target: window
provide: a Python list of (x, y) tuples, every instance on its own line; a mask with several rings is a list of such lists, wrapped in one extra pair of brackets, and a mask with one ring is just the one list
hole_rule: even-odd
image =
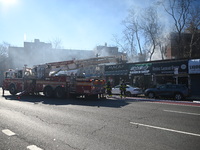
[(163, 89), (167, 88), (166, 87), (166, 85), (162, 85), (158, 88)]

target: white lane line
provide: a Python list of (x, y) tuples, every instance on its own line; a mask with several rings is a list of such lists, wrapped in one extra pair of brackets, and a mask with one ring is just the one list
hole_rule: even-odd
[(196, 113), (183, 112), (179, 111), (167, 110), (163, 110), (163, 111), (177, 113), (185, 114), (192, 115), (200, 115), (200, 114)]
[[(3, 133), (9, 136), (17, 135), (15, 133), (8, 129), (5, 129), (1, 131), (3, 132)], [(31, 145), (26, 147), (28, 148), (26, 149), (33, 150), (44, 150), (40, 148), (35, 145)]]
[(168, 131), (173, 132), (184, 134), (195, 136), (196, 136), (200, 137), (200, 134), (198, 134), (187, 132), (176, 130), (165, 128), (155, 126), (144, 124), (132, 122), (129, 123), (139, 126), (143, 126), (156, 129)]
[(11, 136), (15, 135), (15, 133), (8, 129), (6, 129), (2, 130), (3, 133), (9, 136)]
[(29, 145), (31, 146), (27, 146), (27, 149), (32, 150), (44, 150), (40, 148), (35, 145)]
[[(169, 103), (165, 101), (165, 102), (160, 101), (160, 102), (157, 101), (153, 102), (155, 101), (149, 102), (151, 101), (146, 101), (145, 103), (157, 104), (160, 105), (158, 104), (171, 105), (175, 105), (185, 107), (198, 107), (199, 109), (200, 106), (198, 105), (190, 105), (193, 103), (181, 103), (183, 104), (179, 103)], [(174, 100), (174, 102), (175, 102), (175, 101)], [(194, 104), (195, 104), (195, 103), (194, 102)]]

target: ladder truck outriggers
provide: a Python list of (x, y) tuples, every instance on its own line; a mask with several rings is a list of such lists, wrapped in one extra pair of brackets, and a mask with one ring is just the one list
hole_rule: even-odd
[(105, 79), (98, 77), (90, 77), (88, 78), (84, 76), (84, 72), (82, 75), (78, 74), (77, 73), (80, 68), (91, 65), (95, 65), (113, 62), (117, 62), (119, 58), (113, 57), (96, 57), (98, 58), (93, 58), (82, 60), (74, 60), (48, 63), (41, 65), (34, 66), (33, 68), (29, 68), (25, 65), (23, 69), (19, 70), (15, 70), (11, 69), (5, 72), (5, 77), (2, 88), (4, 95), (4, 90), (9, 90), (10, 94), (15, 95), (17, 94), (18, 98), (24, 95), (38, 94), (41, 92), (47, 97), (51, 97), (55, 96), (57, 98), (61, 98), (65, 96), (70, 97), (75, 97), (80, 96), (96, 98), (101, 97), (105, 92)]

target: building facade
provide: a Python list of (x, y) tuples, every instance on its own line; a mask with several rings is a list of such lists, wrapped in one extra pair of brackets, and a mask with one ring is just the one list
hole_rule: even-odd
[(62, 49), (56, 49), (52, 48), (52, 44), (50, 43), (41, 42), (39, 39), (35, 39), (34, 42), (24, 42), (24, 47), (14, 47), (10, 46), (9, 49), (9, 61), (12, 62), (10, 68), (22, 68), (25, 64), (31, 67), (34, 65), (42, 64), (50, 62), (54, 62), (72, 60), (76, 59), (76, 60), (92, 58), (96, 57), (115, 56), (120, 56), (125, 57), (125, 54), (123, 53), (118, 52), (118, 48), (116, 47), (108, 47), (107, 44), (104, 46), (98, 46), (96, 47), (92, 50), (82, 50)]
[(95, 57), (94, 52), (91, 50), (79, 50), (59, 49), (53, 49), (51, 43), (40, 42), (40, 40), (39, 39), (35, 39), (34, 42), (24, 42), (24, 47), (14, 47), (10, 46), (9, 49), (9, 59), (11, 63), (12, 61), (10, 68), (22, 68), (25, 64), (31, 67), (34, 65), (42, 64), (50, 62), (54, 62), (70, 60), (77, 59), (83, 59), (93, 57)]
[(200, 59), (191, 59), (190, 61), (189, 59), (188, 66), (189, 70), (188, 71), (189, 76), (190, 80), (189, 79), (190, 83), (190, 87), (193, 95), (200, 95), (200, 87), (199, 89), (200, 81)]
[(179, 59), (175, 60), (174, 59), (170, 60), (154, 61), (149, 62), (133, 63), (129, 63), (105, 66), (105, 77), (107, 80), (111, 80), (113, 84), (113, 86), (117, 85), (123, 80), (128, 84), (139, 87), (143, 89), (154, 87), (161, 84), (183, 84), (187, 86), (191, 91), (192, 96), (193, 95), (200, 95), (200, 87), (199, 89), (200, 81), (200, 59)]
[(179, 38), (178, 33), (171, 33), (170, 36), (170, 41), (168, 46), (167, 47), (166, 54), (165, 54), (167, 59), (174, 59), (191, 58), (189, 59), (195, 58), (199, 58), (200, 56), (200, 32), (195, 34), (191, 34), (191, 33), (186, 32), (181, 34)]

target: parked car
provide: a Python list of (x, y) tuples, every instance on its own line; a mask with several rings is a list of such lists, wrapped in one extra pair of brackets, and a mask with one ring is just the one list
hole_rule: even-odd
[(164, 84), (166, 85), (161, 85), (156, 88), (149, 88), (145, 90), (145, 96), (150, 97), (148, 98), (164, 97), (171, 97), (177, 100), (180, 100), (185, 98), (189, 96), (190, 95), (189, 90), (185, 85), (177, 84)]
[[(141, 88), (135, 87), (128, 85), (126, 85), (126, 96), (136, 96), (142, 94), (143, 94), (143, 92)], [(118, 85), (112, 88), (112, 94), (120, 95), (121, 94), (120, 91), (120, 85)]]

